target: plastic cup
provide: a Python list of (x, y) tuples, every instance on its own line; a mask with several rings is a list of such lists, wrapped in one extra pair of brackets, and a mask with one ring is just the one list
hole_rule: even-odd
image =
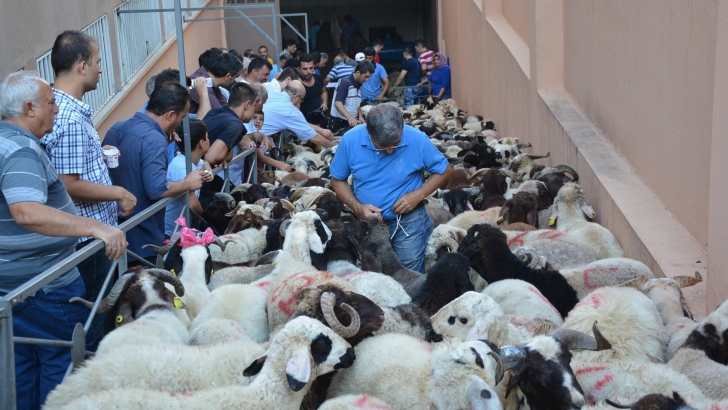
[(106, 150), (103, 150), (103, 154), (106, 158), (106, 163), (108, 168), (115, 168), (119, 166), (119, 150), (117, 149), (110, 149)]

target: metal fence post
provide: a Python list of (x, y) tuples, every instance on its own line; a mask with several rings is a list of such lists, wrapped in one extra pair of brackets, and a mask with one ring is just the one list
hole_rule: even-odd
[[(176, 30), (178, 59), (180, 82), (183, 86), (186, 86), (186, 70), (185, 61), (184, 42), (183, 25), (181, 7), (181, 0), (174, 0), (174, 7)], [(183, 143), (185, 148), (186, 168), (186, 174), (192, 173), (191, 154), (191, 144), (190, 135), (189, 116), (183, 117)], [(188, 199), (188, 195), (183, 195), (184, 216), (188, 226), (191, 222), (189, 212)], [(205, 88), (204, 92), (208, 91)], [(201, 91), (197, 90), (198, 94)]]
[(3, 409), (16, 410), (15, 372), (14, 351), (12, 320), (12, 306), (9, 300), (0, 299), (0, 363), (2, 375), (2, 382), (0, 402)]

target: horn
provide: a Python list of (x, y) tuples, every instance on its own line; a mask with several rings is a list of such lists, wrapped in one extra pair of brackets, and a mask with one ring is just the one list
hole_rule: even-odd
[(559, 165), (553, 168), (558, 169), (556, 170), (561, 171), (566, 172), (572, 175), (574, 183), (575, 182), (577, 182), (579, 178), (578, 173), (572, 168), (566, 165)]
[(162, 281), (171, 284), (174, 288), (177, 296), (184, 296), (184, 286), (178, 277), (177, 277), (170, 272), (163, 269), (150, 268), (146, 269), (147, 273), (148, 273)]
[(342, 303), (341, 308), (349, 314), (351, 318), (351, 324), (347, 327), (343, 326), (336, 317), (334, 311), (334, 306), (336, 299), (334, 294), (330, 292), (324, 292), (321, 296), (321, 307), (323, 315), (326, 321), (336, 333), (343, 338), (349, 338), (354, 336), (359, 331), (360, 323), (360, 318), (357, 312), (349, 304)]
[(243, 193), (247, 192), (247, 191), (252, 184), (248, 183), (244, 183), (237, 186), (229, 193), (231, 194), (237, 192), (243, 192)]
[(274, 250), (276, 251), (271, 251), (261, 256), (254, 264), (255, 267), (262, 265), (271, 264), (281, 251), (282, 250)]
[(538, 263), (538, 255), (533, 251), (528, 249), (518, 248), (514, 254), (523, 262), (531, 268), (533, 269)]
[(332, 148), (328, 148), (321, 152), (320, 158), (322, 161), (326, 161), (325, 158), (328, 154), (331, 154), (333, 156)]
[(692, 286), (701, 282), (702, 282), (702, 277), (698, 271), (695, 272), (695, 277), (685, 276), (676, 276), (672, 278), (677, 284), (679, 288), (683, 288), (687, 287)]
[(516, 148), (521, 149), (527, 148), (531, 148), (532, 146), (532, 144), (530, 143), (518, 143), (517, 145), (516, 143)]
[(279, 201), (283, 208), (291, 214), (295, 213), (295, 208), (291, 202), (285, 199), (282, 199), (282, 197)]
[(585, 350), (598, 351), (611, 349), (611, 344), (603, 336), (597, 326), (597, 322), (595, 321), (592, 329), (594, 336), (593, 337), (581, 332), (569, 329), (560, 329), (553, 332), (550, 336), (566, 345), (567, 349), (571, 350), (575, 349), (580, 350)]
[(623, 405), (615, 402), (609, 399), (605, 399), (605, 402), (611, 406), (616, 408), (623, 409), (631, 409), (634, 405), (636, 403), (634, 403), (627, 405)]
[(244, 203), (246, 202), (242, 201), (238, 203), (237, 203), (235, 207), (229, 212), (224, 215), (227, 217), (231, 217), (237, 214), (242, 205), (246, 204)]
[(503, 365), (500, 356), (496, 353), (492, 351), (486, 353), (496, 361), (496, 385), (500, 383), (500, 382), (503, 378), (504, 374)]
[(648, 283), (649, 279), (644, 277), (640, 277), (642, 278), (636, 278), (623, 283), (619, 284), (619, 286), (624, 287), (630, 287), (641, 291), (644, 286)]
[(231, 241), (227, 241), (223, 242), (223, 241), (220, 237), (216, 237), (214, 243), (221, 248), (221, 252), (224, 252), (226, 248), (228, 242), (233, 242)]
[(179, 231), (174, 234), (164, 246), (159, 246), (151, 244), (142, 245), (142, 249), (149, 247), (159, 255), (166, 255), (179, 239), (181, 235)]
[(502, 168), (500, 168), (499, 171), (503, 176), (509, 177), (513, 180), (517, 182), (523, 182), (521, 177), (519, 176), (513, 171)]
[(438, 189), (436, 195), (437, 198), (441, 199), (450, 191), (448, 190)]
[[(96, 313), (99, 314), (105, 313), (112, 309), (128, 281), (135, 273), (125, 273), (117, 280), (110, 291), (108, 296), (101, 301)], [(80, 302), (91, 308), (93, 307), (93, 303), (80, 298), (74, 297), (69, 300), (69, 302)]]
[(526, 358), (527, 353), (525, 347), (515, 346), (506, 346), (501, 348), (501, 352), (500, 357), (502, 365), (503, 371), (519, 367), (523, 364)]
[(537, 159), (546, 158), (550, 156), (550, 152), (546, 152), (548, 153), (545, 155), (528, 154), (524, 154), (527, 155), (525, 156), (532, 160)]
[(222, 192), (215, 193), (215, 198), (221, 198), (225, 199), (228, 204), (233, 209), (236, 205), (236, 201), (230, 194)]
[(461, 188), (468, 196), (472, 196), (477, 195), (481, 192), (480, 189), (476, 188)]

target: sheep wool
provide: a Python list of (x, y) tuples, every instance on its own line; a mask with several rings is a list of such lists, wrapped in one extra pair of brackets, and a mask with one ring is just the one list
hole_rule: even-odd
[(257, 343), (267, 342), (269, 336), (268, 317), (266, 312), (267, 296), (267, 291), (259, 286), (236, 284), (219, 287), (211, 292), (204, 306), (192, 323), (191, 331), (195, 331), (196, 327), (210, 319), (214, 318), (229, 319), (234, 321), (244, 333)]
[(492, 283), (485, 288), (481, 293), (490, 296), (493, 300), (499, 304), (505, 314), (524, 317), (528, 319), (543, 319), (551, 321), (558, 326), (562, 325), (564, 320), (556, 309), (534, 286), (524, 281), (513, 279), (507, 279)]
[(478, 224), (489, 224), (490, 226), (497, 227), (497, 220), (498, 220), (501, 207), (493, 207), (483, 211), (467, 211), (453, 218), (445, 224), (447, 225), (466, 230), (472, 226)]
[(375, 397), (364, 394), (352, 395), (346, 395), (325, 401), (319, 408), (318, 410), (395, 410), (383, 401)]
[(161, 343), (168, 343), (187, 344), (189, 339), (189, 333), (185, 324), (181, 322), (172, 309), (155, 309), (145, 314), (132, 322), (119, 327), (106, 335), (101, 341), (97, 349), (97, 355), (116, 346), (124, 346), (130, 344), (142, 344), (153, 345)]
[(602, 334), (612, 345), (612, 349), (600, 351), (574, 351), (573, 356), (575, 361), (593, 363), (603, 363), (621, 361), (657, 363), (664, 363), (665, 347), (667, 343), (661, 319), (654, 304), (651, 300), (637, 290), (621, 287), (605, 287), (593, 291), (577, 304), (565, 320), (562, 328), (575, 330), (585, 333), (589, 332), (596, 320)]

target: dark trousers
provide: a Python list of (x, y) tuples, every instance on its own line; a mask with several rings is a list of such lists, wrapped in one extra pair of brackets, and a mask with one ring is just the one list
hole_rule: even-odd
[[(105, 253), (105, 248), (102, 248), (77, 266), (83, 280), (86, 291), (86, 299), (90, 301), (95, 301), (100, 292), (101, 288), (112, 265), (113, 261), (109, 260)], [(103, 324), (107, 314), (97, 314), (94, 318), (92, 324), (97, 341), (101, 340), (105, 333), (103, 330)], [(80, 250), (94, 241), (93, 238), (77, 244), (76, 250)], [(115, 281), (115, 276), (106, 290), (104, 297), (108, 294)], [(92, 346), (94, 351), (96, 346)]]
[[(85, 324), (90, 310), (80, 303), (68, 303), (71, 297), (84, 297), (84, 284), (80, 277), (71, 283), (49, 293), (39, 289), (34, 296), (13, 307), (13, 331), (15, 337), (38, 338), (70, 341), (76, 324), (80, 323)], [(15, 360), (17, 409), (40, 409), (47, 396), (62, 380), (71, 361), (70, 349), (66, 347), (24, 344), (19, 343), (14, 346)], [(86, 337), (86, 349), (90, 350), (95, 341), (92, 327)]]

